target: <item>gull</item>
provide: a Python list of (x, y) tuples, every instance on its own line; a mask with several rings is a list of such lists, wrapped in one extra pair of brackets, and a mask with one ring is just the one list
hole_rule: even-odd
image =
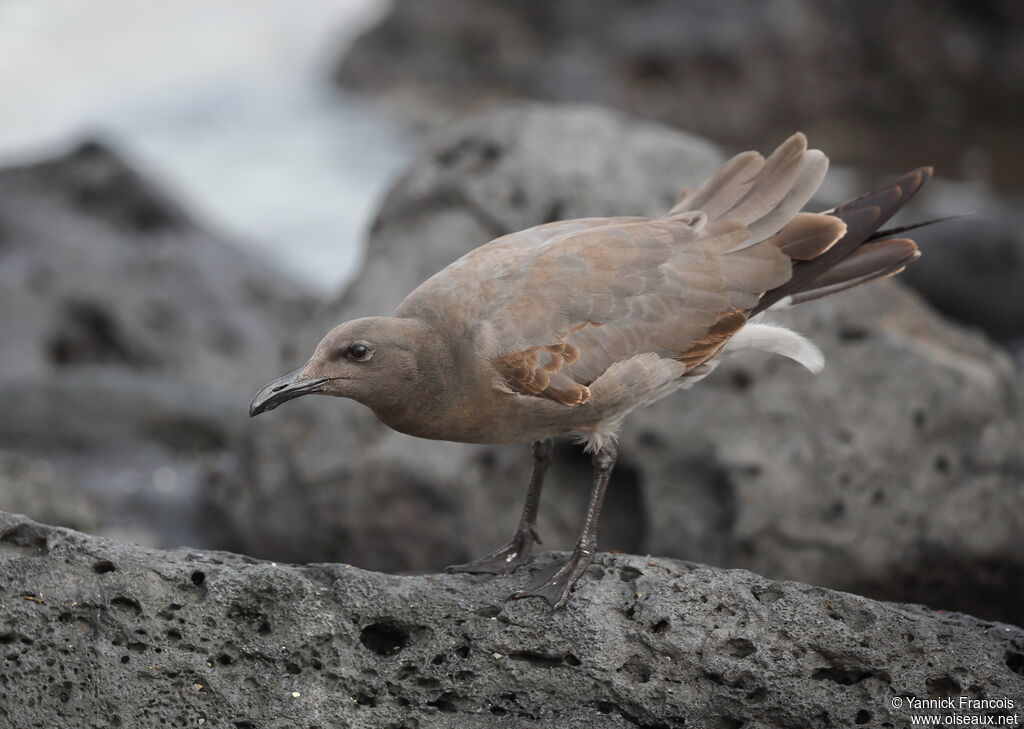
[(701, 382), (726, 357), (754, 349), (779, 354), (817, 373), (825, 365), (821, 351), (803, 336), (770, 320), (772, 311), (824, 297), (899, 272), (920, 255), (916, 243), (898, 234), (935, 221), (880, 230), (931, 176), (931, 168), (920, 168), (822, 214), (802, 211), (825, 177), (829, 159), (797, 132), (766, 157), (752, 150), (734, 156), (695, 191), (684, 190), (675, 205), (661, 217), (598, 217), (551, 222), (498, 238), (465, 254), (412, 291), (390, 316), (374, 316), (345, 321), (326, 333), (305, 365), (261, 388), (250, 405), (250, 418), (304, 394), (317, 394), (356, 399), (393, 430), (421, 438), (484, 444), (532, 444), (533, 468), (520, 521), (511, 542), (492, 553), (448, 571), (506, 574), (525, 562), (538, 538), (536, 520), (553, 437), (573, 435), (592, 457), (593, 484), (581, 534), (567, 560), (535, 586), (513, 594), (513, 598), (543, 597), (554, 611), (562, 607), (596, 554), (598, 520), (617, 453), (616, 438), (628, 413)]

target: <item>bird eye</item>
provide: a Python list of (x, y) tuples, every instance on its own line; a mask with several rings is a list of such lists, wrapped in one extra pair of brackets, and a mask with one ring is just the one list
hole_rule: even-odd
[(351, 358), (352, 359), (359, 362), (364, 362), (370, 359), (373, 351), (372, 347), (368, 342), (358, 341), (353, 343), (349, 346), (348, 353)]

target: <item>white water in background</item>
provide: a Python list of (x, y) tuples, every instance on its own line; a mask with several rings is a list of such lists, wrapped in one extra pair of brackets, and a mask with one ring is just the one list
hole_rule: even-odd
[(353, 274), (361, 256), (361, 238), (384, 188), (412, 153), (413, 142), (386, 119), (331, 89), (329, 78), (331, 66), (348, 43), (388, 8), (379, 0), (0, 0), (0, 165), (50, 155), (88, 134), (101, 134), (165, 186), (206, 224), (227, 232), (323, 292), (334, 289)]

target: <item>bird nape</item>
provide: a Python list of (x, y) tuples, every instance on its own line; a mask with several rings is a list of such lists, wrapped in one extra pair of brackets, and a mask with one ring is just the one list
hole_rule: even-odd
[(541, 597), (558, 610), (595, 556), (597, 526), (607, 485), (615, 463), (617, 434), (627, 413), (696, 383), (712, 372), (724, 354), (758, 349), (789, 357), (815, 373), (825, 364), (820, 350), (802, 336), (770, 321), (770, 312), (898, 273), (920, 255), (916, 243), (899, 235), (914, 227), (880, 229), (932, 175), (923, 167), (824, 213), (799, 212), (821, 184), (829, 161), (798, 132), (766, 158), (753, 151), (734, 156), (694, 192), (685, 191), (664, 217), (587, 218), (548, 223), (498, 238), (469, 252), (413, 290), (390, 317), (368, 317), (339, 324), (324, 337), (304, 366), (259, 390), (250, 407), (251, 417), (301, 395), (316, 393), (356, 399), (395, 430), (419, 437), (471, 443), (533, 443), (533, 469), (520, 522), (511, 542), (483, 558), (447, 568), (451, 571), (506, 574), (524, 562), (537, 541), (536, 518), (553, 436), (573, 433), (592, 455), (594, 481), (583, 528), (568, 560), (538, 584), (511, 597)]

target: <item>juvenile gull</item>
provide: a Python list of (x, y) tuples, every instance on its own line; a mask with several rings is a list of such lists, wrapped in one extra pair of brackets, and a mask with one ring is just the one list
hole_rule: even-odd
[(557, 611), (595, 556), (597, 526), (608, 481), (616, 459), (616, 436), (627, 413), (694, 384), (711, 373), (725, 353), (758, 349), (789, 357), (815, 373), (825, 364), (820, 350), (800, 335), (766, 320), (769, 310), (805, 302), (898, 272), (920, 255), (914, 242), (897, 235), (916, 226), (880, 231), (880, 227), (930, 178), (931, 168), (921, 168), (823, 214), (800, 212), (823, 180), (829, 161), (798, 132), (766, 158), (753, 151), (734, 156), (694, 192), (685, 191), (664, 217), (587, 218), (549, 223), (499, 238), (470, 252), (414, 289), (390, 317), (366, 317), (342, 323), (327, 333), (305, 365), (259, 390), (250, 407), (251, 417), (301, 395), (315, 393), (356, 399), (392, 429), (418, 437), (472, 443), (532, 443), (533, 470), (520, 523), (510, 543), (489, 555), (448, 570), (505, 574), (525, 561), (538, 537), (534, 526), (554, 436), (573, 433), (592, 456), (594, 479), (584, 526), (569, 559), (541, 583), (512, 597), (542, 597)]

